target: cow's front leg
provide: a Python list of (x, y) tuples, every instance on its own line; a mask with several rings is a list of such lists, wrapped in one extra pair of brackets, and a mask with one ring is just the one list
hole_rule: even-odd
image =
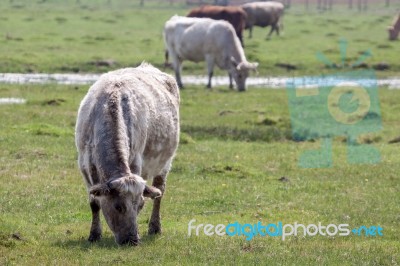
[(238, 36), (241, 43), (242, 48), (246, 47), (244, 45), (244, 43), (242, 33), (238, 33), (240, 34)]
[(100, 219), (100, 205), (98, 201), (92, 196), (90, 196), (90, 205), (92, 213), (92, 223), (89, 236), (88, 241), (92, 242), (100, 240), (102, 235), (102, 231)]
[(233, 79), (232, 81), (233, 77), (232, 79), (232, 74), (228, 72), (229, 80), (229, 88), (232, 89), (233, 89)]
[(208, 73), (209, 77), (207, 87), (208, 88), (212, 89), (210, 88), (212, 88), (211, 81), (211, 80), (213, 76), (213, 72), (210, 72)]
[(275, 26), (273, 25), (271, 25), (271, 28), (269, 34), (268, 34), (266, 39), (269, 40), (270, 39), (272, 34), (275, 29)]
[(161, 232), (161, 222), (160, 211), (161, 201), (165, 191), (166, 185), (166, 175), (159, 175), (155, 177), (154, 177), (152, 185), (157, 188), (162, 192), (161, 196), (153, 200), (153, 207), (151, 216), (149, 224), (149, 228), (148, 233), (151, 234), (160, 234)]

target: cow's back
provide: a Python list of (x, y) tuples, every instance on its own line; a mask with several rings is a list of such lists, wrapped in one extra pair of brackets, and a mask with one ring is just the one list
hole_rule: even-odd
[[(237, 45), (237, 40), (234, 29), (228, 22), (221, 20), (215, 20), (207, 18), (197, 18), (179, 17), (179, 19), (173, 17), (171, 20), (167, 21), (165, 28), (165, 36), (168, 49), (173, 51), (177, 56), (183, 60), (188, 60), (196, 62), (204, 61), (207, 54), (211, 54), (221, 56), (228, 52), (231, 46)], [(216, 58), (217, 62), (220, 58)]]
[[(179, 92), (175, 80), (170, 76), (147, 64), (143, 64), (137, 68), (128, 68), (110, 72), (101, 76), (99, 80), (91, 87), (82, 102), (79, 110), (76, 131), (76, 144), (79, 152), (81, 168), (90, 169), (92, 163), (96, 167), (101, 180), (108, 178), (115, 173), (126, 171), (126, 167), (130, 166), (136, 161), (143, 166), (144, 178), (154, 172), (160, 171), (163, 166), (173, 155), (177, 146), (179, 135)], [(146, 167), (146, 161), (155, 160), (160, 164), (150, 173)], [(94, 179), (92, 183), (97, 183)]]
[(241, 38), (242, 31), (245, 27), (246, 18), (247, 16), (245, 11), (240, 7), (230, 6), (226, 7), (220, 6), (210, 6), (206, 5), (198, 8), (192, 9), (187, 16), (188, 17), (209, 18), (217, 20), (224, 20), (229, 22), (233, 27), (238, 37)]
[(264, 27), (278, 22), (279, 18), (283, 15), (284, 7), (283, 3), (277, 2), (252, 2), (243, 5), (242, 7), (247, 14), (247, 19), (246, 26), (253, 25)]

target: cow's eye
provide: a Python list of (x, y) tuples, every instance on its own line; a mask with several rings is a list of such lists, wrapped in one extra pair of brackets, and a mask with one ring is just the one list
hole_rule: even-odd
[(115, 208), (118, 212), (122, 213), (124, 209), (123, 208), (122, 206), (118, 204), (119, 205), (115, 205)]

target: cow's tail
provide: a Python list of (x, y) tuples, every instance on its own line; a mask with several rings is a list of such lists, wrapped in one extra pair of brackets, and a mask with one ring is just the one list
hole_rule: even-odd
[(169, 62), (169, 52), (167, 46), (168, 48), (167, 41), (167, 37), (165, 31), (165, 30), (164, 28), (163, 35), (164, 42), (165, 48), (164, 52), (165, 58), (164, 67), (168, 67), (170, 65)]
[(284, 13), (284, 9), (283, 9), (280, 14), (279, 17), (278, 22), (278, 26), (281, 31), (283, 31), (284, 27), (283, 21)]
[(169, 54), (168, 49), (165, 49), (165, 61), (164, 65), (165, 67), (169, 66)]

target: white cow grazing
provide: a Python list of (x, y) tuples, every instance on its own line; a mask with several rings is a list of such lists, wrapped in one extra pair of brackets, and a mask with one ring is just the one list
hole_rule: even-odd
[[(137, 223), (137, 216), (144, 203), (143, 196), (154, 198), (153, 209), (149, 225), (149, 234), (161, 233), (160, 214), (160, 202), (165, 189), (166, 177), (170, 169), (171, 163), (179, 141), (179, 89), (173, 77), (160, 71), (148, 64), (144, 63), (140, 67), (122, 69), (104, 74), (90, 89), (80, 105), (76, 126), (76, 144), (79, 154), (78, 163), (88, 189), (92, 214), (92, 225), (88, 241), (96, 241), (100, 239), (102, 233), (99, 214), (101, 208), (106, 221), (114, 235), (118, 244), (130, 244), (135, 245), (139, 243), (139, 237)], [(147, 185), (143, 179), (152, 180), (152, 186)]]
[(267, 2), (252, 2), (242, 5), (242, 9), (243, 8), (247, 14), (246, 21), (246, 29), (249, 28), (249, 38), (252, 38), (252, 30), (253, 26), (257, 26), (264, 27), (271, 26), (271, 29), (267, 37), (268, 39), (275, 30), (279, 36), (280, 27), (282, 27), (282, 19), (284, 11), (284, 5), (279, 2), (269, 1)]
[(211, 79), (213, 75), (214, 63), (220, 68), (228, 71), (230, 82), (230, 88), (233, 88), (232, 77), (235, 81), (239, 91), (245, 91), (245, 81), (249, 74), (249, 70), (256, 70), (258, 63), (249, 63), (246, 59), (242, 46), (231, 24), (225, 21), (206, 18), (193, 18), (174, 16), (165, 23), (164, 32), (164, 38), (168, 53), (171, 57), (174, 70), (179, 87), (184, 88), (180, 77), (182, 61), (187, 60), (195, 62), (206, 61), (208, 70), (209, 81), (206, 87), (211, 88)]

